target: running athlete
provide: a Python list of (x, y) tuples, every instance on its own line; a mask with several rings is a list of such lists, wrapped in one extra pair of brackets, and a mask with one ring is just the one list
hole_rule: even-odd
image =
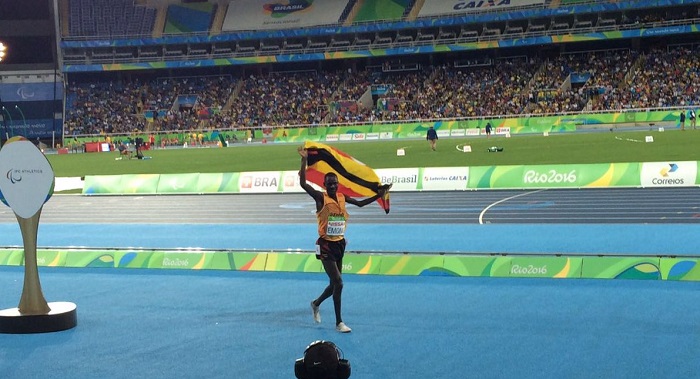
[(298, 151), (301, 157), (301, 167), (299, 173), (300, 185), (315, 201), (319, 237), (316, 243), (317, 247), (316, 258), (320, 260), (326, 273), (331, 281), (318, 298), (311, 302), (311, 307), (314, 320), (317, 324), (321, 322), (319, 307), (323, 301), (332, 296), (336, 320), (336, 330), (344, 334), (352, 331), (343, 321), (341, 315), (341, 298), (343, 286), (342, 273), (342, 265), (346, 244), (344, 234), (348, 216), (345, 205), (347, 203), (362, 207), (375, 201), (384, 195), (392, 185), (382, 186), (376, 195), (360, 200), (345, 196), (338, 192), (338, 176), (334, 173), (327, 173), (324, 178), (325, 192), (318, 191), (306, 182), (306, 171), (308, 152), (301, 146)]

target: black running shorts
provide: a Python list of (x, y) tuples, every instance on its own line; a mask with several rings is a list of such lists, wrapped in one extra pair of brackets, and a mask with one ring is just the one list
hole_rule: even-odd
[(320, 238), (319, 238), (316, 243), (319, 247), (318, 252), (321, 254), (316, 254), (316, 258), (320, 260), (326, 260), (336, 262), (343, 260), (346, 244), (345, 238), (339, 241), (330, 241)]

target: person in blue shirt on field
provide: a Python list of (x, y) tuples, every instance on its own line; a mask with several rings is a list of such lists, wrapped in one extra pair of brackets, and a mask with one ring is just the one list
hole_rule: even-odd
[(432, 150), (435, 151), (436, 149), (436, 145), (438, 138), (437, 132), (435, 130), (433, 126), (430, 126), (427, 132), (426, 138), (428, 141)]
[(491, 134), (492, 128), (491, 123), (490, 125), (490, 121), (489, 123), (487, 123), (485, 127), (485, 131), (487, 138), (489, 138)]

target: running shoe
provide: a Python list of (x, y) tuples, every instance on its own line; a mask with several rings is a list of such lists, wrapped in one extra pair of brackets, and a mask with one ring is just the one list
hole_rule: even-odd
[(352, 331), (348, 326), (343, 323), (345, 322), (341, 322), (336, 326), (336, 330), (341, 333), (348, 333)]
[(315, 323), (321, 323), (321, 319), (319, 306), (316, 306), (312, 300), (311, 304), (311, 308), (313, 317)]

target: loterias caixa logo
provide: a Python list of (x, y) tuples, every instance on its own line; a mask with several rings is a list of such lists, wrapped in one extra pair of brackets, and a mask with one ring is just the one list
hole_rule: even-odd
[(285, 17), (291, 14), (309, 9), (312, 6), (313, 0), (291, 0), (286, 3), (270, 3), (263, 6), (264, 11), (274, 18), (280, 18)]

